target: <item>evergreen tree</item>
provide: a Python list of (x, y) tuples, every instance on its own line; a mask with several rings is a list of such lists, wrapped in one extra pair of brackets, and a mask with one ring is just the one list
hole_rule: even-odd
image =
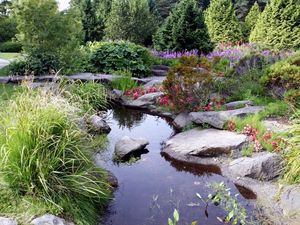
[(243, 37), (241, 25), (238, 20), (236, 16), (234, 8), (231, 0), (212, 0), (209, 7), (205, 13), (205, 17), (210, 36), (213, 41), (218, 43), (223, 42), (235, 42), (242, 41)]
[(267, 46), (279, 49), (291, 48), (300, 49), (300, 0), (271, 0), (267, 5), (265, 9), (259, 18), (257, 22), (255, 27), (251, 33), (250, 37), (250, 41), (263, 44)]
[(248, 39), (252, 30), (253, 30), (261, 13), (259, 6), (257, 3), (258, 2), (255, 2), (245, 19), (244, 26), (244, 33), (246, 38)]
[(170, 15), (166, 20), (162, 27), (159, 29), (154, 38), (154, 44), (156, 49), (161, 50), (176, 50), (176, 51), (197, 49), (202, 52), (206, 53), (212, 50), (213, 46), (210, 39), (206, 25), (204, 21), (204, 16), (201, 8), (196, 0), (183, 0), (179, 3), (178, 3)]
[(156, 29), (155, 18), (153, 14), (150, 11), (148, 0), (113, 0), (112, 3), (111, 11), (106, 21), (106, 29), (105, 27), (106, 38), (114, 40), (122, 39), (127, 40), (140, 44), (144, 44), (147, 38), (153, 34)]

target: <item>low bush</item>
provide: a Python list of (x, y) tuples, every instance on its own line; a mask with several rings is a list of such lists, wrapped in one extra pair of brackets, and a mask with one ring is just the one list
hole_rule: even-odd
[(113, 79), (112, 83), (112, 87), (115, 89), (120, 90), (124, 92), (128, 90), (130, 90), (137, 87), (138, 85), (137, 81), (132, 80), (132, 74), (130, 71), (126, 70), (124, 71), (116, 71), (112, 73), (116, 75)]
[[(22, 199), (22, 202), (32, 199), (34, 202), (28, 202), (29, 206), (37, 201), (46, 203), (42, 205), (48, 208), (47, 211), (59, 213), (67, 218), (71, 218), (77, 224), (96, 224), (99, 208), (107, 202), (109, 194), (109, 186), (106, 181), (107, 179), (107, 173), (94, 165), (91, 155), (90, 137), (84, 131), (80, 130), (77, 124), (80, 119), (78, 116), (79, 109), (58, 94), (54, 94), (49, 91), (41, 90), (35, 91), (23, 90), (23, 92), (10, 102), (6, 107), (1, 109), (0, 150), (1, 165), (0, 163), (1, 184), (5, 186), (9, 196), (16, 196), (15, 201), (8, 202), (7, 213), (13, 208), (18, 199)], [(22, 209), (28, 213), (34, 213), (29, 209)], [(1, 196), (2, 201), (5, 196)], [(29, 215), (32, 217), (38, 215)]]
[(174, 110), (179, 112), (184, 111), (189, 111), (202, 110), (206, 107), (209, 102), (211, 93), (212, 92), (213, 78), (210, 73), (211, 72), (196, 69), (199, 63), (199, 58), (195, 57), (182, 57), (180, 60), (180, 64), (169, 71), (166, 79), (163, 84), (166, 94), (170, 103), (170, 107)]
[(21, 52), (22, 48), (22, 44), (17, 42), (2, 42), (4, 43), (0, 43), (0, 52)]
[(101, 42), (93, 46), (93, 50), (91, 54), (90, 62), (95, 72), (102, 72), (107, 73), (111, 71), (115, 71), (128, 70), (135, 76), (139, 77), (143, 77), (149, 74), (151, 61), (150, 60), (150, 54), (147, 48), (125, 41), (119, 41), (117, 42)]
[(287, 139), (288, 144), (288, 148), (285, 155), (286, 164), (284, 178), (283, 176), (284, 181), (290, 184), (299, 184), (300, 182), (300, 130), (300, 112), (298, 109), (298, 113), (296, 113), (294, 121), (293, 119), (293, 124), (288, 133), (292, 135), (291, 137)]
[(286, 100), (294, 105), (298, 105), (299, 107), (300, 97), (300, 54), (298, 53), (283, 61), (279, 61), (266, 70), (264, 74), (261, 79), (262, 84), (269, 88), (273, 95), (278, 97), (285, 98)]

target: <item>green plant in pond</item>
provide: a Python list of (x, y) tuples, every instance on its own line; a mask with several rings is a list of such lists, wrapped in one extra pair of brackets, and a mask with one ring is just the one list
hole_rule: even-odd
[(113, 79), (112, 83), (112, 87), (115, 89), (120, 90), (124, 92), (128, 90), (130, 90), (134, 88), (138, 87), (138, 82), (132, 79), (132, 74), (129, 70), (126, 70), (122, 71), (113, 71), (112, 73), (116, 75)]
[(168, 219), (168, 225), (177, 225), (179, 221), (179, 213), (176, 208), (173, 213), (173, 219), (169, 218)]
[(91, 113), (98, 110), (102, 110), (106, 108), (107, 106), (107, 91), (105, 87), (101, 84), (93, 81), (90, 81), (86, 82), (76, 82), (69, 84), (62, 84), (63, 88), (63, 91), (66, 97), (70, 99), (70, 101), (74, 102), (78, 102), (80, 103), (80, 107), (82, 108), (84, 112)]
[[(49, 207), (50, 211), (56, 211), (68, 218), (71, 218), (77, 224), (95, 224), (97, 220), (97, 216), (100, 208), (106, 204), (109, 198), (110, 187), (107, 182), (107, 173), (94, 165), (91, 154), (90, 137), (83, 131), (79, 128), (77, 123), (81, 120), (78, 115), (79, 109), (57, 94), (44, 90), (33, 91), (24, 89), (22, 93), (20, 94), (5, 107), (1, 108), (0, 149), (0, 156), (1, 160), (0, 169), (0, 177), (6, 187), (13, 195), (17, 196), (16, 202), (21, 201), (28, 200), (32, 197), (46, 203), (43, 207)], [(7, 203), (12, 205), (8, 208), (13, 208), (15, 201)], [(32, 213), (29, 209), (28, 213)], [(37, 215), (30, 215), (33, 217)]]
[(228, 213), (225, 219), (226, 222), (229, 222), (233, 224), (247, 224), (247, 212), (245, 208), (239, 204), (237, 198), (238, 194), (232, 196), (231, 191), (231, 189), (227, 187), (223, 182), (219, 183), (212, 183), (208, 185), (215, 193), (213, 194), (209, 194), (209, 199), (215, 204), (219, 205)]

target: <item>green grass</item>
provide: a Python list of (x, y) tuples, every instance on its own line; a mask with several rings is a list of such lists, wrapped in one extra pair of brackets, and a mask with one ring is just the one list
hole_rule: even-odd
[(19, 86), (12, 85), (6, 84), (0, 84), (0, 104), (1, 104), (5, 101), (11, 99), (16, 93), (20, 91), (21, 87)]
[(9, 66), (4, 66), (6, 67), (0, 68), (0, 76), (8, 76), (9, 74)]
[(111, 73), (118, 75), (114, 77), (112, 83), (112, 87), (115, 89), (120, 90), (124, 92), (128, 90), (130, 90), (134, 88), (138, 87), (138, 83), (136, 81), (132, 80), (132, 73), (129, 71), (115, 71)]
[(6, 215), (15, 214), (21, 224), (28, 224), (28, 219), (50, 212), (68, 218), (77, 224), (88, 225), (97, 223), (99, 211), (107, 202), (109, 198), (110, 188), (107, 182), (107, 173), (94, 165), (91, 154), (93, 149), (91, 137), (79, 128), (77, 123), (82, 118), (78, 117), (80, 109), (75, 105), (70, 103), (59, 94), (43, 90), (32, 91), (24, 88), (20, 94), (7, 103), (6, 107), (1, 107), (0, 116), (0, 176), (1, 186), (0, 209), (4, 207), (0, 212)]
[(21, 54), (19, 53), (0, 53), (0, 59), (4, 59), (9, 60), (18, 58)]

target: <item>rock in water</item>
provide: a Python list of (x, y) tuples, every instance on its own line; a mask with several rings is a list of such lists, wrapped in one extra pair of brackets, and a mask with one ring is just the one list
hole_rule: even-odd
[(237, 134), (232, 132), (219, 130), (215, 129), (206, 129), (202, 130), (197, 128), (190, 130), (176, 135), (167, 141), (165, 147), (163, 151), (171, 156), (175, 154), (183, 155), (204, 156), (216, 156), (224, 154), (229, 154), (236, 150), (239, 151), (247, 142), (247, 138), (245, 135)]
[(89, 125), (90, 123), (89, 129), (92, 133), (101, 134), (106, 133), (106, 134), (110, 133), (111, 129), (110, 127), (104, 119), (97, 115), (94, 115), (90, 117)]
[(55, 215), (46, 214), (46, 215), (39, 217), (35, 219), (31, 222), (31, 224), (36, 225), (75, 225), (72, 223), (70, 223), (61, 218), (54, 216)]
[(142, 150), (149, 144), (148, 140), (142, 138), (136, 139), (131, 138), (127, 136), (124, 137), (116, 143), (115, 148), (115, 155), (116, 155), (118, 159), (123, 159), (130, 155), (131, 154), (136, 153), (141, 150)]

